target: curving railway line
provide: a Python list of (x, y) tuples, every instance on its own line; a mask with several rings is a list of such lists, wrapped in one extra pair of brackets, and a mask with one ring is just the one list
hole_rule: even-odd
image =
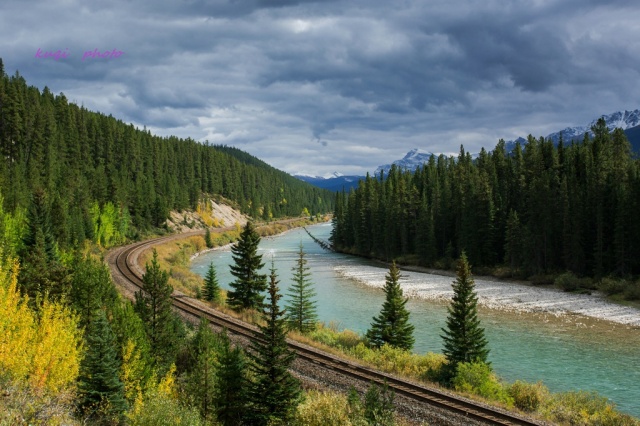
[[(505, 412), (501, 411), (458, 397), (383, 373), (343, 359), (297, 342), (290, 340), (288, 346), (297, 353), (298, 358), (310, 362), (339, 374), (366, 382), (385, 383), (397, 394), (416, 401), (438, 407), (476, 421), (499, 425), (538, 425), (542, 424)], [(123, 280), (128, 287), (140, 289), (142, 282), (142, 271), (137, 263), (138, 256), (143, 251), (153, 246), (172, 239), (183, 238), (193, 235), (203, 234), (203, 231), (196, 231), (185, 234), (169, 236), (127, 246), (110, 252), (107, 259), (114, 278), (119, 274), (121, 285)], [(205, 306), (186, 295), (175, 292), (172, 297), (175, 309), (194, 316), (207, 318), (211, 324), (226, 328), (230, 332), (251, 339), (259, 338), (259, 333), (256, 327)]]

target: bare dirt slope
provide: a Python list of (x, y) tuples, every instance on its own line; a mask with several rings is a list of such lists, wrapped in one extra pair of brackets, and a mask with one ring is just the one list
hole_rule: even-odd
[[(248, 220), (248, 217), (237, 210), (223, 203), (219, 203), (212, 200), (208, 200), (210, 211), (203, 212), (214, 220), (213, 228), (221, 228), (233, 226), (237, 223), (241, 226), (244, 226)], [(181, 212), (175, 211), (171, 211), (166, 223), (170, 231), (181, 233), (206, 228), (206, 218), (197, 212), (189, 210), (184, 210)]]

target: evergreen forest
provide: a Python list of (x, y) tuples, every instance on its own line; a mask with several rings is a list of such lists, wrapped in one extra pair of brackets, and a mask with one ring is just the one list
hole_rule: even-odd
[(9, 78), (0, 59), (0, 186), (7, 211), (27, 210), (32, 202), (34, 192), (40, 191), (44, 196), (45, 209), (52, 215), (51, 230), (60, 248), (70, 247), (86, 239), (102, 240), (103, 245), (120, 242), (127, 237), (135, 237), (138, 232), (162, 226), (171, 210), (195, 209), (203, 194), (222, 196), (243, 212), (258, 220), (299, 215), (305, 208), (311, 215), (332, 211), (334, 195), (328, 191), (314, 187), (270, 166), (254, 157), (235, 148), (211, 145), (190, 139), (154, 136), (146, 129), (141, 130), (114, 117), (90, 111), (69, 101), (63, 94), (55, 95), (46, 86), (42, 91), (26, 82), (18, 72)]
[(610, 132), (602, 118), (592, 129), (593, 135), (578, 143), (554, 145), (551, 140), (529, 138), (524, 146), (519, 145), (509, 154), (502, 139), (491, 153), (483, 149), (475, 159), (461, 147), (458, 157), (435, 156), (414, 172), (392, 168), (388, 174), (362, 179), (357, 190), (337, 195), (332, 242), (336, 250), (365, 256), (448, 269), (464, 250), (473, 267), (505, 271), (504, 276), (526, 277), (568, 272), (573, 277), (607, 277), (626, 278), (640, 275), (640, 216), (634, 213), (640, 210), (640, 161), (632, 155), (628, 141), (621, 128)]

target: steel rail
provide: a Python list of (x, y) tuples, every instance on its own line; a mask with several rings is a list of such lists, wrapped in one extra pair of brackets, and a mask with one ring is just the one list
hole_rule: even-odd
[[(488, 407), (460, 397), (455, 396), (363, 366), (298, 342), (288, 339), (289, 347), (295, 351), (298, 357), (340, 374), (368, 382), (385, 384), (397, 394), (424, 403), (430, 404), (466, 417), (492, 424), (509, 426), (514, 425), (529, 426), (542, 424), (532, 420)], [(198, 306), (198, 302), (188, 296), (174, 292), (172, 302), (175, 309), (200, 318), (206, 318), (211, 324), (225, 328), (235, 334), (243, 336), (251, 340), (260, 339), (260, 333), (257, 327), (208, 307)], [(141, 289), (143, 281), (137, 262), (138, 255), (144, 250), (176, 236), (169, 236), (130, 245), (119, 251), (110, 266), (114, 268), (132, 284)], [(188, 234), (195, 235), (202, 234), (204, 231), (196, 231)]]

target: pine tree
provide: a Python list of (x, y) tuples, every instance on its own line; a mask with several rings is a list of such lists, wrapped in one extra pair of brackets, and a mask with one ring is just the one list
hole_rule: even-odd
[(254, 351), (250, 356), (252, 360), (251, 368), (254, 375), (254, 381), (249, 392), (249, 400), (251, 401), (252, 419), (257, 425), (265, 425), (276, 419), (286, 422), (292, 414), (300, 398), (301, 390), (299, 381), (292, 376), (288, 370), (295, 358), (295, 353), (288, 348), (286, 337), (286, 325), (285, 312), (277, 305), (280, 297), (276, 272), (272, 264), (268, 293), (270, 298), (263, 312), (264, 325), (260, 326), (261, 339), (253, 342), (252, 347)]
[(182, 323), (172, 310), (171, 303), (172, 286), (168, 282), (168, 273), (160, 269), (157, 253), (154, 249), (152, 262), (146, 264), (146, 272), (143, 277), (143, 289), (135, 293), (135, 309), (145, 324), (146, 331), (150, 342), (151, 353), (156, 365), (162, 373), (171, 365), (176, 355), (181, 337), (184, 333), (181, 327)]
[(118, 302), (118, 296), (117, 291), (112, 283), (109, 271), (105, 265), (94, 259), (88, 256), (84, 257), (77, 255), (73, 262), (73, 274), (71, 280), (71, 286), (69, 294), (69, 299), (72, 305), (79, 314), (81, 326), (86, 327), (90, 324), (93, 318), (100, 308), (106, 308), (110, 313)]
[(454, 293), (452, 301), (448, 309), (448, 315), (445, 328), (442, 329), (443, 333), (444, 347), (443, 352), (448, 361), (448, 368), (445, 374), (449, 380), (455, 373), (458, 364), (464, 362), (487, 362), (487, 357), (489, 352), (484, 334), (484, 329), (480, 327), (480, 322), (477, 315), (477, 296), (474, 290), (475, 285), (465, 253), (463, 252), (458, 263), (457, 276), (456, 280), (452, 285)]
[(300, 242), (297, 263), (292, 269), (294, 273), (293, 278), (293, 283), (288, 292), (290, 299), (286, 307), (288, 324), (290, 329), (305, 333), (315, 329), (317, 320), (316, 303), (313, 298), (316, 294), (313, 288), (313, 284), (309, 278), (310, 276), (309, 269), (303, 248)]
[(377, 384), (372, 383), (368, 389), (364, 396), (363, 412), (363, 416), (370, 425), (383, 426), (391, 426), (395, 425), (394, 412), (394, 401), (395, 395), (385, 382), (380, 390)]
[(400, 273), (394, 261), (391, 266), (389, 272), (386, 276), (386, 280), (384, 291), (386, 297), (379, 316), (373, 318), (373, 322), (370, 329), (367, 331), (366, 336), (374, 347), (380, 347), (385, 344), (402, 349), (409, 350), (413, 347), (414, 341), (413, 333), (414, 329), (413, 325), (409, 323), (409, 313), (405, 306), (408, 299), (403, 297), (403, 293), (399, 283)]
[(219, 294), (220, 290), (216, 272), (213, 262), (211, 262), (206, 276), (204, 280), (203, 292), (205, 300), (210, 301), (219, 301)]
[(218, 360), (219, 364), (216, 373), (216, 386), (214, 396), (214, 403), (216, 408), (217, 420), (225, 426), (236, 426), (242, 424), (243, 420), (246, 416), (247, 406), (247, 381), (245, 371), (246, 364), (245, 357), (242, 351), (239, 347), (232, 348), (225, 330), (221, 335), (221, 347)]
[(205, 233), (205, 244), (207, 248), (213, 248), (214, 244), (212, 239), (210, 230), (207, 226)]
[(265, 265), (262, 262), (262, 255), (257, 254), (260, 238), (253, 226), (252, 222), (247, 222), (238, 242), (232, 248), (232, 257), (235, 264), (230, 266), (231, 272), (237, 279), (229, 285), (234, 289), (228, 292), (228, 303), (232, 308), (237, 310), (246, 309), (259, 309), (263, 303), (264, 297), (260, 293), (266, 290), (267, 284), (266, 279), (266, 275), (259, 274), (259, 270)]
[(127, 403), (124, 397), (124, 386), (119, 377), (120, 363), (115, 343), (115, 337), (107, 320), (105, 312), (100, 310), (91, 324), (87, 332), (86, 338), (88, 349), (81, 363), (79, 382), (80, 404), (82, 410), (91, 420), (93, 424), (119, 424), (122, 420), (123, 414), (127, 407)]
[(193, 400), (195, 405), (199, 410), (202, 417), (208, 421), (213, 420), (215, 411), (214, 402), (214, 395), (216, 391), (216, 372), (218, 368), (218, 341), (217, 336), (213, 333), (207, 320), (203, 318), (200, 322), (197, 332), (192, 342), (192, 349), (193, 361), (187, 378), (186, 391)]
[(46, 195), (43, 190), (36, 190), (33, 194), (27, 217), (28, 226), (22, 241), (23, 245), (20, 254), (22, 266), (19, 277), (19, 281), (23, 290), (30, 298), (30, 303), (35, 304), (37, 300), (42, 300), (45, 295), (51, 300), (58, 300), (63, 298), (68, 289), (69, 277), (69, 271), (59, 260), (57, 245), (51, 229), (51, 221), (49, 208)]

